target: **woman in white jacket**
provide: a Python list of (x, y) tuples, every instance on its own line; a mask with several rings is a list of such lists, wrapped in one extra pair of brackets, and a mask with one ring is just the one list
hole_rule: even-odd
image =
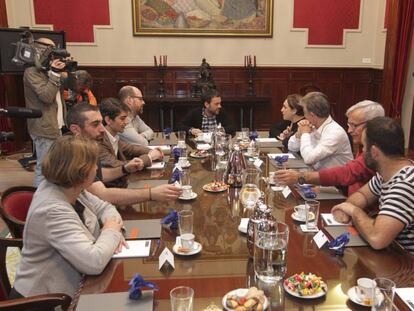
[(111, 259), (113, 254), (120, 251), (125, 242), (121, 233), (122, 219), (114, 206), (101, 200), (84, 190), (94, 181), (97, 167), (98, 155), (98, 147), (95, 142), (84, 138), (65, 136), (56, 140), (49, 151), (42, 164), (42, 172), (46, 179), (42, 182), (34, 195), (26, 220), (23, 236), (22, 258), (16, 274), (16, 279), (10, 297), (15, 298), (51, 293), (63, 293), (73, 296), (84, 274), (100, 274)]

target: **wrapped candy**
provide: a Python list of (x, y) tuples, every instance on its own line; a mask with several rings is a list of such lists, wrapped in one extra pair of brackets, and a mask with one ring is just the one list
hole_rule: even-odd
[(330, 242), (328, 246), (330, 248), (328, 249), (334, 250), (335, 254), (339, 256), (343, 256), (345, 248), (345, 247), (349, 242), (349, 232), (346, 232), (342, 234), (335, 239)]
[(258, 134), (257, 131), (251, 131), (249, 135), (249, 139), (251, 140), (255, 140), (258, 138)]
[(284, 155), (282, 156), (276, 156), (274, 159), (277, 163), (278, 166), (282, 166), (284, 162), (287, 162), (289, 158), (289, 156), (288, 155)]
[(177, 230), (178, 228), (178, 214), (174, 209), (170, 209), (170, 211), (168, 215), (161, 220), (161, 224), (168, 225), (171, 230)]
[(171, 177), (169, 181), (170, 184), (173, 184), (177, 182), (180, 182), (181, 178), (183, 174), (183, 171), (180, 165), (176, 164), (173, 169)]
[(134, 276), (129, 282), (130, 287), (129, 290), (129, 299), (136, 300), (140, 299), (142, 295), (142, 288), (145, 287), (150, 288), (156, 291), (160, 290), (159, 289), (158, 286), (154, 283), (153, 282), (145, 281), (143, 277), (139, 274), (138, 273), (134, 275)]
[(170, 139), (170, 136), (172, 132), (172, 129), (170, 128), (165, 128), (163, 131), (164, 134), (166, 139)]
[(317, 194), (313, 191), (311, 186), (300, 186), (301, 190), (302, 191), (304, 196), (306, 197), (304, 198), (311, 199), (315, 199), (317, 196)]

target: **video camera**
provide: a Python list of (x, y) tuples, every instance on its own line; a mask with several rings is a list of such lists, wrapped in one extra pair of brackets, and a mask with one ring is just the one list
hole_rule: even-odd
[(77, 70), (77, 61), (69, 60), (70, 54), (67, 50), (54, 47), (55, 46), (47, 45), (35, 40), (33, 35), (30, 31), (26, 31), (19, 35), (21, 36), (20, 41), (12, 44), (16, 46), (14, 58), (12, 58), (12, 62), (20, 66), (35, 66), (45, 70), (49, 70), (51, 61), (58, 59), (67, 65), (59, 71), (73, 72)]

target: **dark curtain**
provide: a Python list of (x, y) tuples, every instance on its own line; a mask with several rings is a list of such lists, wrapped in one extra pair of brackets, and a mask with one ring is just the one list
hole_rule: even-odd
[(398, 33), (396, 45), (397, 45), (395, 58), (394, 77), (394, 82), (392, 86), (392, 92), (391, 105), (389, 113), (390, 116), (396, 118), (400, 118), (407, 76), (407, 72), (409, 65), (409, 59), (411, 50), (414, 28), (414, 0), (405, 0), (400, 2), (400, 6), (398, 22)]

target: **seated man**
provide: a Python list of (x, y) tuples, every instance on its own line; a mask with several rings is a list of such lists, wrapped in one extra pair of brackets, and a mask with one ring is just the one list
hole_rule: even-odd
[(330, 106), (326, 95), (320, 92), (311, 92), (302, 98), (300, 102), (303, 107), (306, 120), (300, 120), (298, 129), (295, 135), (291, 136), (288, 143), (288, 150), (296, 152), (300, 151), (302, 157), (305, 163), (311, 166), (316, 170), (323, 168), (331, 167), (344, 164), (353, 159), (350, 143), (347, 135), (345, 131), (338, 123), (334, 121), (330, 115)]
[[(166, 184), (151, 188), (139, 189), (107, 188), (103, 182), (109, 182), (134, 172), (140, 168), (141, 160), (135, 158), (122, 166), (111, 168), (104, 168), (98, 159), (98, 168), (95, 180), (87, 189), (87, 190), (101, 199), (118, 206), (123, 205), (130, 205), (150, 200), (161, 201), (175, 200), (180, 196), (182, 191), (175, 186)], [(85, 137), (98, 142), (103, 139), (105, 133), (105, 129), (102, 123), (102, 117), (97, 107), (84, 103), (80, 103), (73, 107), (69, 112), (67, 118), (67, 125), (73, 134)]]
[(212, 89), (203, 94), (201, 98), (202, 106), (192, 109), (184, 118), (178, 126), (178, 130), (183, 130), (195, 136), (202, 134), (204, 132), (211, 132), (220, 124), (225, 129), (226, 133), (234, 135), (235, 129), (232, 123), (225, 112), (223, 110), (222, 112), (221, 97), (217, 90)]
[[(128, 119), (129, 109), (127, 105), (122, 103), (117, 98), (106, 98), (100, 103), (99, 108), (103, 119), (103, 123), (105, 127), (105, 133), (103, 138), (100, 142), (100, 161), (104, 167), (115, 167), (122, 166), (128, 162), (126, 160), (138, 157), (141, 164), (140, 169), (151, 166), (153, 160), (161, 160), (163, 156), (162, 152), (158, 149), (151, 149), (147, 147), (129, 144), (119, 140), (118, 134), (123, 132), (124, 128), (128, 123)], [(109, 186), (125, 187), (127, 183), (125, 176), (116, 180), (106, 184)]]
[[(362, 152), (359, 150), (355, 159), (350, 161), (345, 165), (326, 168), (316, 171), (301, 172), (294, 170), (280, 170), (276, 172), (277, 178), (282, 182), (291, 185), (297, 183), (303, 184), (304, 183), (319, 184), (325, 186), (348, 186), (348, 194), (352, 194), (368, 182), (375, 173), (366, 166)], [(384, 108), (379, 104), (369, 100), (364, 100), (352, 106), (347, 110), (346, 115), (348, 119), (348, 132), (351, 136), (354, 145), (358, 145), (358, 148), (362, 147), (361, 137), (362, 132), (365, 127), (366, 122), (376, 117), (384, 117)]]
[(145, 102), (139, 89), (133, 86), (125, 86), (120, 89), (118, 96), (120, 101), (125, 104), (130, 108), (131, 112), (130, 122), (128, 123), (123, 132), (119, 134), (120, 139), (130, 144), (147, 146), (149, 141), (154, 138), (154, 133), (152, 129), (141, 119), (139, 115), (143, 113)]
[[(384, 117), (378, 117), (366, 123), (366, 128), (362, 134), (363, 152), (366, 165), (378, 173), (368, 183), (349, 197), (347, 201), (333, 207), (332, 212), (336, 220), (342, 222), (348, 222), (351, 218), (354, 225), (367, 242), (375, 249), (385, 248), (395, 240), (413, 255), (414, 253), (414, 165), (412, 161), (404, 157), (404, 134), (400, 124), (395, 119)], [(379, 201), (379, 213), (375, 219), (369, 217), (364, 209)]]

